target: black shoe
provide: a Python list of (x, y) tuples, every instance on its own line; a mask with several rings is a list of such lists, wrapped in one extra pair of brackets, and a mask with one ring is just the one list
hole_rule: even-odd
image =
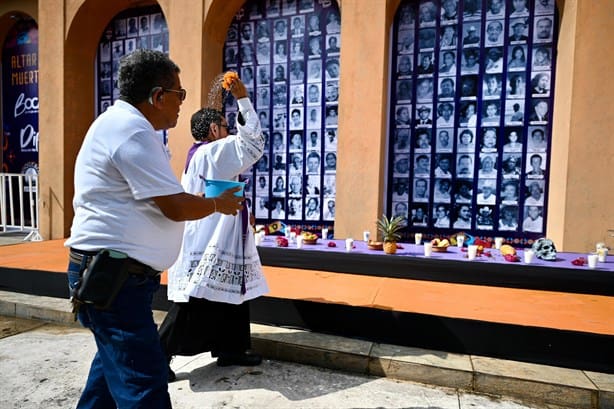
[(242, 366), (256, 366), (261, 364), (262, 360), (262, 355), (249, 351), (241, 353), (224, 353), (220, 352), (217, 361), (217, 365), (222, 367), (227, 366), (235, 365)]
[(176, 375), (174, 371), (169, 366), (168, 369), (168, 382), (170, 383), (175, 381), (176, 379)]
[(170, 364), (173, 358), (173, 356), (167, 356), (167, 363), (168, 373), (167, 377), (168, 383), (174, 382), (176, 380), (176, 376), (175, 372), (171, 369)]

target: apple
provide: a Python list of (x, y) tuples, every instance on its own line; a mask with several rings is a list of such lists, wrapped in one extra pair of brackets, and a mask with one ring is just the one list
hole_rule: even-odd
[(509, 262), (518, 262), (520, 261), (520, 257), (514, 254), (505, 254), (504, 257), (505, 260)]

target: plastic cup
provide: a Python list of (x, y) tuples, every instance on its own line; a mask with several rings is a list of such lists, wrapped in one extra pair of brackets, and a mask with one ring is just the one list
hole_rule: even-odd
[(255, 243), (257, 246), (261, 245), (263, 238), (263, 236), (258, 233), (257, 233), (254, 235)]
[(322, 231), (322, 239), (328, 239), (328, 228), (323, 228)]
[(293, 242), (297, 240), (297, 235), (295, 231), (291, 231), (290, 234), (290, 241)]
[(242, 188), (239, 191), (235, 192), (235, 196), (242, 197), (244, 196), (244, 191), (245, 183), (243, 182), (228, 180), (223, 180), (205, 179), (205, 197), (211, 198), (221, 195), (224, 191), (238, 186)]
[(608, 253), (608, 249), (605, 247), (603, 247), (597, 250), (598, 260), (600, 262), (606, 262), (607, 257)]
[(534, 255), (534, 251), (529, 249), (525, 250), (523, 255), (524, 257), (524, 263), (529, 264), (532, 262)]
[(596, 268), (597, 263), (598, 259), (598, 255), (596, 254), (589, 254), (588, 257), (588, 267), (592, 269)]
[(430, 257), (432, 254), (432, 247), (433, 247), (432, 243), (427, 241), (427, 242), (424, 243), (424, 256), (426, 257)]
[(369, 242), (370, 236), (370, 232), (368, 231), (364, 231), (363, 234), (363, 241), (368, 242)]
[(467, 255), (468, 253), (468, 258), (469, 260), (473, 260), (476, 258), (477, 254), (478, 246), (476, 245), (469, 245)]
[(465, 237), (463, 236), (458, 236), (456, 237), (457, 243), (457, 247), (462, 248), (463, 246)]
[(495, 240), (495, 247), (498, 251), (500, 249), (503, 243), (503, 238), (501, 237), (496, 237)]
[(422, 242), (422, 233), (415, 233), (415, 243), (416, 245), (420, 245)]
[(297, 235), (296, 240), (296, 246), (299, 250), (300, 249), (303, 247), (303, 236), (301, 235)]
[(353, 244), (353, 239), (351, 238), (347, 238), (345, 241), (346, 251), (349, 252), (352, 250)]

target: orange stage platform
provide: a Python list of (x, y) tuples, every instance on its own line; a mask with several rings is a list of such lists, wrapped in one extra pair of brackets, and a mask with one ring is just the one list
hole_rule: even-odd
[[(434, 282), (327, 272), (321, 271), (293, 269), (264, 266), (271, 292), (270, 297), (340, 304), (397, 311), (428, 314), (447, 317), (587, 332), (609, 335), (614, 335), (614, 297), (556, 292)], [(64, 240), (53, 240), (0, 247), (0, 268), (10, 268), (65, 273), (68, 259), (68, 250), (63, 245)], [(164, 275), (162, 281), (167, 282)]]
[[(291, 302), (322, 306), (338, 306), (344, 308), (334, 313), (356, 307), (357, 311), (432, 317), (469, 322), (489, 323), (517, 328), (530, 327), (539, 330), (552, 330), (596, 337), (600, 341), (614, 346), (614, 297), (610, 296), (466, 284), (352, 274), (293, 268), (265, 266), (265, 271), (270, 287), (270, 294), (264, 298), (275, 302), (264, 309), (268, 311)], [(20, 271), (43, 272), (65, 274), (69, 252), (63, 245), (64, 239), (5, 246), (0, 247), (0, 284), (5, 290), (12, 291), (2, 277)], [(268, 314), (260, 308), (259, 317)], [(323, 322), (331, 317), (322, 317)]]

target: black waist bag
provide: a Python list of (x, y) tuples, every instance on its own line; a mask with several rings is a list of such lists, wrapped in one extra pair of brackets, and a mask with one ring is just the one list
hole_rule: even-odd
[(85, 270), (73, 295), (79, 303), (92, 304), (97, 308), (105, 310), (110, 307), (129, 275), (128, 268), (130, 264), (130, 260), (126, 254), (114, 250), (104, 249), (94, 256)]

